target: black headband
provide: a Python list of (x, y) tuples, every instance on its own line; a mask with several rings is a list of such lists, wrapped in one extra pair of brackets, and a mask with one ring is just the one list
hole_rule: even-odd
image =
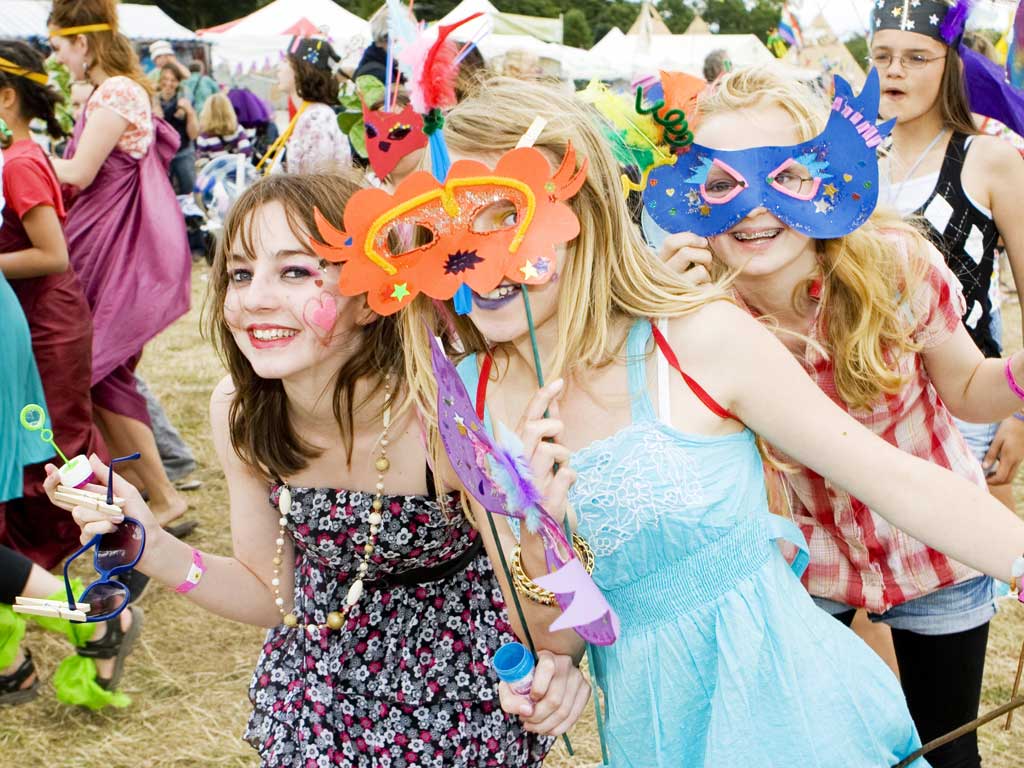
[(888, 29), (916, 32), (949, 45), (957, 45), (963, 33), (970, 4), (969, 0), (958, 0), (954, 3), (941, 0), (876, 0), (872, 14), (872, 34), (878, 31)]
[(289, 54), (320, 69), (331, 70), (331, 62), (340, 59), (326, 38), (316, 38), (295, 36), (288, 49)]

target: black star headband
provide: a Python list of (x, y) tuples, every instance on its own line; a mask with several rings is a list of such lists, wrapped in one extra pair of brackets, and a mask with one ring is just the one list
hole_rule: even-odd
[(288, 48), (289, 54), (320, 69), (331, 70), (332, 61), (339, 61), (339, 57), (325, 37), (309, 37), (295, 36)]
[(958, 0), (954, 3), (941, 0), (875, 0), (872, 16), (872, 33), (887, 29), (916, 32), (949, 45), (957, 45), (962, 37), (970, 7), (970, 0)]

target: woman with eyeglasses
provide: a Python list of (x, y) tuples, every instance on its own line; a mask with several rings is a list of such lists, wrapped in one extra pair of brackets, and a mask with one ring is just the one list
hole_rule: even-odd
[[(1003, 240), (1019, 293), (1024, 299), (1024, 219), (1020, 215), (1019, 189), (1024, 185), (1024, 161), (1009, 142), (980, 133), (972, 116), (958, 50), (966, 15), (938, 0), (926, 0), (905, 6), (902, 0), (889, 0), (874, 10), (871, 61), (880, 73), (882, 91), (880, 117), (896, 119), (891, 150), (881, 164), (882, 201), (920, 224), (961, 283), (967, 301), (963, 323), (985, 357), (1000, 357), (1001, 351), (997, 242)], [(1024, 415), (1018, 413), (998, 424), (956, 423), (985, 470), (992, 494), (1014, 509), (1012, 483), (1024, 453)]]

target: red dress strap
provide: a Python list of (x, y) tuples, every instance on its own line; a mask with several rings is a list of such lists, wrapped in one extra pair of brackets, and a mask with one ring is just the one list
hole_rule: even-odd
[(476, 410), (477, 416), (482, 422), (484, 418), (486, 395), (491, 370), (493, 363), (493, 358), (490, 352), (487, 352), (484, 357), (479, 375), (476, 398)]
[(693, 379), (683, 371), (673, 350), (655, 323), (652, 320), (651, 325), (653, 337), (659, 349), (671, 367), (675, 369), (680, 374), (687, 385), (697, 398), (713, 413), (720, 418), (740, 421), (737, 417), (722, 406)]
[[(684, 381), (698, 399), (713, 413), (720, 418), (740, 421), (736, 416), (722, 406), (693, 379), (683, 371), (673, 350), (657, 326), (652, 321), (651, 326), (656, 344), (670, 366), (680, 373)], [(493, 363), (492, 355), (488, 352), (484, 357), (477, 386), (476, 405), (477, 416), (482, 420), (484, 416), (485, 403), (490, 371)]]

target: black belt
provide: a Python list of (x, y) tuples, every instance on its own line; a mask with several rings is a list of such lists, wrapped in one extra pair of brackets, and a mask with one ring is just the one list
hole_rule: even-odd
[(477, 556), (483, 549), (482, 536), (478, 535), (467, 549), (458, 557), (430, 566), (414, 568), (401, 572), (388, 574), (378, 579), (366, 582), (368, 587), (379, 590), (387, 589), (398, 586), (409, 587), (427, 583), (445, 580), (463, 571)]

